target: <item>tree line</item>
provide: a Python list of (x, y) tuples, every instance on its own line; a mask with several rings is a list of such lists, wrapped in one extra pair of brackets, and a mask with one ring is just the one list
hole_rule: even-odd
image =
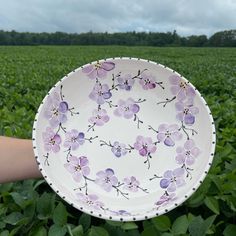
[(193, 35), (185, 37), (178, 35), (176, 31), (164, 33), (158, 32), (137, 32), (107, 33), (99, 33), (91, 32), (76, 34), (78, 33), (66, 33), (62, 32), (48, 33), (45, 32), (41, 33), (19, 32), (14, 31), (6, 31), (0, 30), (0, 45), (116, 45), (139, 46), (181, 46), (202, 47), (206, 46), (219, 47), (236, 47), (236, 30), (221, 31), (214, 34), (209, 38), (205, 35)]

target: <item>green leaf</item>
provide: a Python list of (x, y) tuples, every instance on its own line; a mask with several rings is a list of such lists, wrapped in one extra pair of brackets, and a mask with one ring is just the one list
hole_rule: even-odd
[(109, 236), (108, 232), (103, 228), (102, 227), (92, 226), (92, 228), (91, 228), (89, 233), (88, 236)]
[(192, 221), (189, 226), (189, 231), (191, 235), (192, 236), (200, 236), (205, 235), (208, 230), (214, 221), (216, 217), (216, 215), (214, 215), (209, 217), (204, 221), (201, 216), (195, 217)]
[(189, 224), (189, 223), (188, 219), (186, 215), (181, 215), (183, 216), (178, 217), (174, 222), (172, 226), (172, 230), (174, 234), (185, 234), (187, 231)]
[(205, 205), (216, 214), (218, 214), (216, 215), (220, 214), (219, 209), (219, 205), (218, 200), (213, 197), (206, 197), (204, 201)]
[(76, 226), (76, 227), (72, 229), (72, 232), (73, 236), (83, 236), (83, 226), (81, 225), (80, 225)]
[(66, 235), (67, 231), (67, 230), (66, 226), (63, 226), (63, 227), (59, 225), (54, 224), (54, 225), (51, 226), (48, 233), (48, 236), (62, 236)]
[(89, 228), (91, 224), (91, 216), (87, 214), (83, 213), (82, 213), (81, 217), (80, 215), (79, 224), (81, 224), (83, 227), (85, 233)]
[(116, 226), (121, 226), (125, 223), (118, 221), (114, 221), (106, 220), (106, 221), (109, 225)]
[(46, 219), (51, 216), (52, 213), (55, 205), (55, 195), (54, 195), (44, 192), (39, 198), (37, 202), (37, 207), (36, 207), (38, 214), (39, 212), (38, 217), (40, 219)]
[(13, 212), (11, 213), (5, 217), (4, 222), (12, 225), (17, 225), (20, 221), (21, 223), (21, 220), (25, 217), (19, 212)]
[(1, 236), (8, 236), (9, 235), (9, 231), (7, 230), (5, 230), (1, 232), (0, 235)]
[(62, 226), (66, 224), (67, 222), (67, 218), (68, 214), (65, 207), (62, 202), (59, 202), (59, 203), (54, 210), (53, 215), (53, 221), (54, 223)]
[(167, 217), (169, 216), (161, 215), (163, 216), (156, 217), (151, 220), (153, 224), (156, 228), (157, 229), (160, 231), (166, 231), (170, 229), (171, 223), (169, 218)]
[(47, 232), (45, 228), (46, 227), (41, 226), (39, 227), (38, 228), (34, 230), (33, 235), (34, 236), (47, 236)]
[(224, 229), (223, 234), (225, 236), (235, 236), (236, 234), (236, 225), (230, 224), (231, 225), (226, 225), (228, 226)]
[(142, 233), (141, 232), (141, 236), (158, 236), (159, 234), (153, 225), (150, 226), (144, 229)]
[(122, 229), (127, 230), (137, 229), (139, 227), (135, 224), (137, 223), (131, 222), (127, 222), (122, 225), (121, 226)]

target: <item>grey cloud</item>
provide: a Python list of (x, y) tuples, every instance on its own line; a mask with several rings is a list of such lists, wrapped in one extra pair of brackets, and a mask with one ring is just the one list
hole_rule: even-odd
[(120, 0), (97, 0), (67, 0), (20, 0), (22, 1), (14, 0), (4, 1), (0, 0), (1, 7), (0, 10), (0, 29), (9, 30), (40, 32), (53, 32), (57, 31), (70, 32), (87, 32), (91, 30), (97, 32), (101, 32), (134, 31), (158, 31), (160, 32), (173, 31), (175, 28), (180, 35), (205, 34), (209, 35), (220, 30), (236, 28), (236, 2), (233, 0), (181, 0), (177, 1), (171, 0), (148, 0), (144, 1), (138, 0), (134, 1)]

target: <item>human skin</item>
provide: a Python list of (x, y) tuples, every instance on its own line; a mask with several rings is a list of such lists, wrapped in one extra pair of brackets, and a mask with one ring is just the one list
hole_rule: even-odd
[(33, 145), (31, 140), (14, 138), (0, 136), (0, 183), (4, 183), (17, 181), (21, 180), (37, 178), (41, 178), (42, 176), (38, 168), (35, 158), (34, 159)]

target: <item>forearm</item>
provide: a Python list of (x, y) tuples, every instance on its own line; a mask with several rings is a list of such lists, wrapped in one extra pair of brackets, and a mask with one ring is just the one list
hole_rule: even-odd
[(5, 137), (0, 136), (0, 183), (11, 182), (20, 180), (34, 178), (38, 178), (42, 176), (38, 168), (36, 161), (34, 157), (32, 142), (31, 140), (11, 138)]

